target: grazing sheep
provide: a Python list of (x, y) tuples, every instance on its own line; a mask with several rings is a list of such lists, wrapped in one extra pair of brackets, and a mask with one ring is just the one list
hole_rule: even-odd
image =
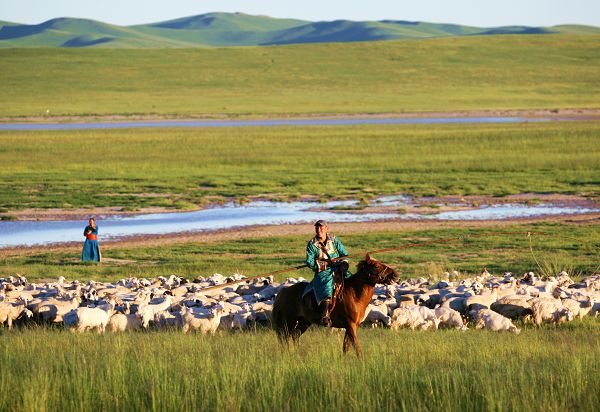
[[(41, 318), (44, 321), (50, 323), (59, 323), (63, 322), (63, 316), (67, 313), (74, 309), (78, 308), (81, 302), (81, 298), (75, 297), (70, 300), (66, 301), (62, 301), (54, 299), (49, 302), (53, 303), (42, 303), (39, 307), (38, 305), (37, 313)], [(33, 309), (32, 312), (36, 313)]]
[(392, 319), (388, 315), (388, 310), (387, 306), (383, 305), (377, 305), (369, 304), (365, 311), (365, 315), (363, 318), (362, 323), (374, 325), (380, 322), (387, 327), (389, 327)]
[(164, 299), (162, 302), (155, 304), (146, 304), (138, 306), (138, 313), (140, 313), (142, 318), (142, 324), (144, 328), (148, 328), (150, 320), (153, 320), (157, 312), (158, 313), (167, 310), (171, 307), (172, 303), (172, 296), (168, 295), (164, 295)]
[(0, 326), (6, 324), (10, 330), (14, 321), (21, 316), (24, 315), (29, 318), (34, 314), (26, 308), (26, 301), (20, 300), (19, 302), (13, 305), (12, 303), (4, 302), (0, 303)]
[(528, 319), (534, 314), (530, 303), (528, 302), (526, 297), (522, 295), (511, 295), (500, 298), (489, 307), (494, 311), (506, 317), (514, 320), (517, 319)]
[(444, 329), (455, 329), (463, 331), (468, 329), (464, 323), (461, 314), (457, 311), (447, 307), (437, 307), (434, 311), (436, 317), (439, 323), (437, 328)]
[(532, 307), (534, 324), (539, 325), (544, 322), (557, 324), (573, 320), (573, 314), (570, 310), (563, 306), (559, 299), (547, 299), (535, 298), (530, 301)]
[(575, 318), (581, 319), (585, 316), (590, 313), (594, 305), (593, 299), (589, 295), (583, 300), (578, 300), (571, 298), (563, 299), (562, 302), (563, 306), (570, 310)]
[(175, 312), (163, 311), (155, 314), (154, 321), (155, 326), (161, 328), (179, 328), (183, 326), (183, 320), (181, 312)]
[(478, 329), (484, 328), (491, 331), (507, 331), (518, 335), (521, 331), (513, 324), (511, 320), (489, 309), (480, 309), (478, 310), (474, 310), (470, 312), (470, 317), (474, 320), (475, 328)]
[(110, 318), (107, 326), (110, 332), (119, 332), (132, 331), (141, 328), (142, 324), (142, 318), (140, 314), (132, 314), (114, 313)]
[(439, 322), (435, 315), (434, 311), (424, 306), (412, 306), (405, 308), (398, 308), (393, 311), (391, 319), (391, 329), (397, 329), (406, 326), (412, 330), (417, 329), (426, 330), (432, 328), (437, 329)]
[(497, 300), (498, 296), (497, 288), (495, 288), (489, 293), (483, 293), (472, 296), (466, 298), (465, 304), (467, 311), (471, 311), (475, 309), (489, 309), (493, 303)]
[(69, 314), (69, 319), (72, 315), (75, 318), (73, 325), (78, 332), (83, 332), (88, 330), (97, 329), (98, 333), (103, 333), (111, 318), (114, 312), (114, 304), (110, 303), (93, 308), (81, 307), (74, 310), (74, 315)]
[(442, 302), (441, 307), (445, 307), (456, 311), (463, 316), (466, 316), (468, 312), (466, 304), (467, 298), (465, 297), (452, 297)]

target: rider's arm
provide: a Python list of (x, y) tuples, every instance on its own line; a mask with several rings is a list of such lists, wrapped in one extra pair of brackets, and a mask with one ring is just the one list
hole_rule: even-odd
[(319, 255), (318, 249), (316, 247), (312, 242), (308, 242), (306, 252), (306, 265), (313, 270), (313, 271), (318, 272), (317, 258)]

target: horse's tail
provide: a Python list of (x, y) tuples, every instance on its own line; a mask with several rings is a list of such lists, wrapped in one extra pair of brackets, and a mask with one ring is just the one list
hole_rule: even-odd
[(287, 342), (290, 337), (294, 338), (298, 320), (301, 314), (301, 300), (303, 291), (306, 286), (306, 282), (301, 282), (285, 288), (277, 295), (275, 299), (271, 318), (272, 326), (281, 342)]
[(285, 293), (281, 293), (286, 290), (284, 288), (276, 297), (274, 303), (272, 312), (271, 319), (272, 326), (278, 336), (280, 340), (288, 338), (286, 332), (287, 328), (285, 318), (284, 308), (285, 304), (284, 299)]

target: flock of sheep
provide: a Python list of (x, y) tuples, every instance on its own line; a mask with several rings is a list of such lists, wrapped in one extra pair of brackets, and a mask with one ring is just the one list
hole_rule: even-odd
[[(275, 295), (283, 288), (306, 279), (289, 278), (283, 283), (274, 282), (272, 278), (257, 278), (245, 283), (227, 284), (245, 278), (239, 275), (226, 277), (216, 274), (206, 278), (198, 278), (191, 281), (175, 276), (150, 279), (140, 278), (122, 279), (116, 283), (67, 281), (61, 276), (57, 282), (30, 283), (22, 276), (0, 278), (0, 324), (11, 327), (14, 322), (44, 324), (61, 324), (80, 333), (89, 330), (119, 332), (150, 328), (167, 328), (213, 334), (218, 330), (247, 330), (258, 324), (269, 324)], [(494, 276), (485, 271), (477, 276), (456, 281), (457, 273), (446, 273), (446, 280), (433, 283), (426, 278), (412, 279), (388, 286), (377, 286), (372, 300), (366, 311), (363, 324), (368, 325), (422, 330), (444, 328), (466, 330), (468, 326), (496, 331), (520, 332), (512, 321), (519, 320), (536, 324), (565, 322), (588, 315), (596, 316), (600, 310), (600, 275), (590, 276), (576, 283), (565, 272), (543, 279), (530, 272), (518, 278), (509, 273), (499, 276)], [(217, 285), (224, 286), (207, 291), (203, 289)]]

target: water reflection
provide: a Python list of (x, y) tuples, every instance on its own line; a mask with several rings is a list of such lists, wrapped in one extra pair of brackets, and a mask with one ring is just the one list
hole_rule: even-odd
[[(596, 209), (545, 204), (533, 205), (509, 204), (486, 206), (471, 210), (447, 211), (430, 214), (403, 213), (398, 212), (366, 213), (358, 213), (342, 209), (359, 206), (359, 201), (349, 200), (324, 203), (312, 202), (296, 202), (286, 203), (259, 201), (242, 206), (231, 203), (226, 205), (193, 212), (161, 213), (122, 217), (121, 216), (99, 217), (100, 239), (104, 240), (135, 235), (167, 234), (189, 231), (212, 231), (222, 229), (241, 228), (254, 225), (273, 225), (311, 222), (321, 218), (333, 222), (360, 222), (391, 219), (454, 220), (487, 220), (589, 213), (600, 211)], [(83, 241), (84, 221), (16, 221), (0, 222), (0, 247), (40, 245), (61, 242), (72, 242)], [(371, 204), (375, 206), (402, 206), (410, 203), (410, 198), (405, 196), (380, 197)]]

